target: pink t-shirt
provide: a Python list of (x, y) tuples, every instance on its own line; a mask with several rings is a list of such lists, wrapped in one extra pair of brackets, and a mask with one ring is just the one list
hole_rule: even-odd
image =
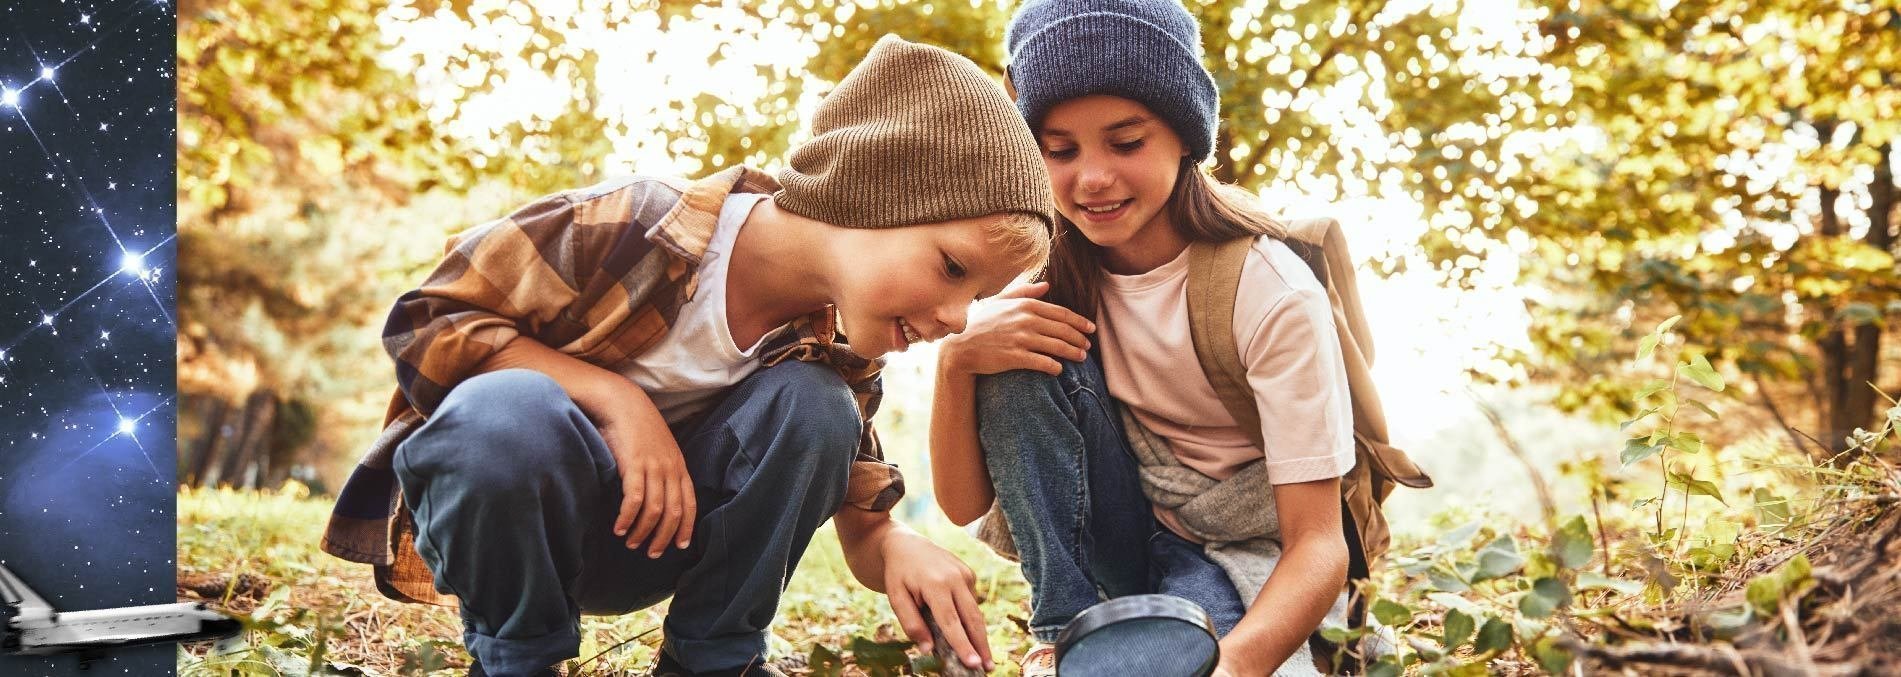
[[(1265, 449), (1256, 449), (1223, 406), (1199, 365), (1191, 338), (1186, 296), (1188, 266), (1186, 253), (1150, 271), (1135, 275), (1107, 275), (1102, 291), (1102, 315), (1097, 335), (1109, 393), (1130, 409), (1138, 421), (1165, 440), (1182, 463), (1216, 479), (1227, 479), (1248, 462), (1265, 456), (1270, 484), (1288, 484), (1342, 476), (1353, 467), (1352, 413), (1345, 370), (1326, 292), (1305, 263), (1283, 243), (1271, 238), (1259, 238), (1243, 264), (1233, 320), (1234, 338), (1255, 396)], [(1157, 510), (1165, 522), (1175, 526), (1171, 516)]]

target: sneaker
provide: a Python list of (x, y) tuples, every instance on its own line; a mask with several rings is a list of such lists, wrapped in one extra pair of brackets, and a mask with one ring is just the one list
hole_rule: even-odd
[(1056, 649), (1054, 645), (1048, 644), (1036, 644), (1022, 659), (1020, 663), (1022, 677), (1055, 677), (1056, 673), (1055, 661), (1056, 657)]

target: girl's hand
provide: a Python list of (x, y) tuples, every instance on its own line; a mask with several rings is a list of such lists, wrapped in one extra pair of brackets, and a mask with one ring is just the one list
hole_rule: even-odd
[(1049, 288), (1047, 281), (1012, 286), (995, 297), (978, 303), (971, 311), (966, 331), (944, 338), (939, 354), (940, 366), (959, 373), (992, 374), (1018, 369), (1030, 369), (1054, 375), (1061, 374), (1061, 360), (1081, 361), (1092, 344), (1085, 335), (1096, 330), (1095, 323), (1068, 309), (1039, 299)]
[(924, 614), (941, 630), (945, 641), (967, 668), (987, 671), (995, 667), (987, 640), (987, 628), (974, 593), (975, 574), (954, 555), (914, 532), (892, 532), (883, 543), (885, 591), (902, 630), (916, 642), (919, 650), (929, 653), (934, 650), (932, 634)]

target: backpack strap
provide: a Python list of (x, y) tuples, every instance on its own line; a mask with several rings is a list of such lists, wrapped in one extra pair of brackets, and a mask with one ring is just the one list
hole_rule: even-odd
[(1186, 301), (1194, 347), (1202, 369), (1224, 407), (1257, 448), (1264, 448), (1261, 426), (1252, 391), (1246, 380), (1247, 371), (1240, 358), (1232, 327), (1235, 301), (1244, 262), (1255, 241), (1254, 237), (1242, 237), (1216, 243), (1198, 241), (1189, 244)]

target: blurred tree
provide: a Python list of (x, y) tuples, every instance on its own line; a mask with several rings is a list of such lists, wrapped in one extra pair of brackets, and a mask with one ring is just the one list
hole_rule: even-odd
[[(1518, 356), (1540, 376), (1567, 384), (1559, 404), (1610, 412), (1627, 400), (1629, 345), (1665, 316), (1684, 314), (1678, 329), (1692, 350), (1751, 377), (1760, 404), (1817, 456), (1834, 457), (1846, 449), (1849, 433), (1876, 420), (1876, 386), (1893, 377), (1894, 357), (1884, 357), (1880, 335), (1901, 320), (1901, 282), (1897, 282), (1893, 140), (1901, 126), (1901, 17), (1894, 2), (1547, 0), (1538, 29), (1545, 64), (1566, 70), (1565, 96), (1487, 122), (1530, 140), (1499, 163), (1461, 143), (1442, 143), (1438, 162), (1420, 164), (1415, 193), (1437, 216), (1425, 248), (1439, 266), (1485, 258), (1475, 242), (1512, 243), (1524, 256), (1523, 278), (1553, 291), (1533, 307), (1535, 356)], [(1790, 419), (1780, 398), (1800, 398), (1817, 417), (1813, 428)]]
[[(561, 24), (524, 5), (474, 14), (467, 3), (416, 2), (409, 11), (472, 24), (510, 22), (527, 28), (538, 65), (572, 84), (576, 103), (555, 118), (515, 121), (493, 131), (488, 153), (446, 130), (471, 111), (452, 105), (445, 113), (415, 95), (420, 74), (387, 60), (386, 9), (338, 0), (299, 4), (297, 11), (259, 0), (185, 0), (179, 3), (180, 390), (196, 420), (181, 420), (181, 476), (190, 481), (250, 485), (280, 483), (298, 463), (317, 461), (276, 446), (322, 443), (345, 455), (373, 431), (372, 420), (391, 377), (375, 337), (388, 303), (440, 255), (444, 235), (492, 216), (523, 195), (582, 184), (598, 172), (607, 148), (606, 122), (588, 113), (598, 96), (592, 56), (560, 49)], [(460, 196), (479, 188), (485, 211), (412, 206), (417, 195), (432, 192)], [(459, 52), (438, 53), (462, 67), (499, 60), (504, 55), (464, 46)], [(339, 416), (350, 423), (351, 434), (321, 435)], [(491, 80), (462, 94), (470, 98)]]

